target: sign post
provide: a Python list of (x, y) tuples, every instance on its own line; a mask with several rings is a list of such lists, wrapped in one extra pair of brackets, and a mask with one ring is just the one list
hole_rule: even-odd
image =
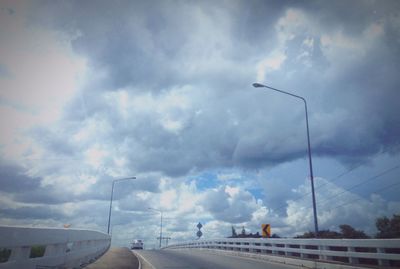
[(263, 224), (261, 225), (262, 231), (262, 237), (265, 238), (270, 238), (271, 236), (271, 229), (270, 224)]
[(201, 231), (201, 228), (204, 226), (199, 222), (197, 225), (198, 230), (196, 234), (198, 238), (199, 240), (200, 238), (203, 234)]

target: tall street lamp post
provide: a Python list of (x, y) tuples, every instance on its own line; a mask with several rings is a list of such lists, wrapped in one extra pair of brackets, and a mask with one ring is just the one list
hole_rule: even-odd
[(163, 215), (163, 211), (161, 210), (149, 207), (148, 209), (156, 211), (160, 213), (160, 232), (159, 243), (159, 247), (161, 250), (162, 238), (162, 225)]
[(258, 83), (252, 83), (253, 87), (260, 88), (266, 88), (294, 97), (301, 99), (304, 102), (306, 119), (306, 126), (307, 134), (309, 165), (310, 175), (311, 185), (312, 195), (313, 211), (314, 219), (315, 237), (318, 237), (318, 223), (317, 216), (316, 203), (314, 185), (314, 180), (313, 171), (312, 160), (311, 151), (310, 138), (309, 131), (308, 114), (307, 103), (305, 99), (303, 97), (284, 91), (271, 87)]
[(126, 180), (135, 179), (137, 178), (135, 177), (130, 177), (126, 178), (116, 179), (112, 181), (112, 186), (110, 202), (109, 212), (108, 223), (107, 233), (110, 234), (110, 224), (112, 209), (113, 194), (114, 190), (114, 184), (117, 182)]

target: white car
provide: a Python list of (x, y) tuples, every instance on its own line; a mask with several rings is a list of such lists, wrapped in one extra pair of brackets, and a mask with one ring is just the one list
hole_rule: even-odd
[(131, 244), (131, 249), (143, 249), (143, 247), (144, 245), (142, 240), (138, 239), (134, 240)]

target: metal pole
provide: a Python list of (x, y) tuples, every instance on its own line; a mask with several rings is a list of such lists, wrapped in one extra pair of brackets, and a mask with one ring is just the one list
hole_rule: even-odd
[(109, 212), (108, 223), (107, 234), (110, 234), (110, 224), (112, 209), (113, 194), (114, 190), (114, 186), (115, 182), (120, 181), (132, 179), (136, 179), (136, 177), (130, 177), (126, 178), (116, 179), (112, 181), (112, 188), (110, 200), (110, 205)]
[(318, 238), (318, 231), (319, 233), (317, 215), (316, 202), (314, 184), (314, 179), (312, 162), (312, 158), (310, 140), (309, 128), (308, 113), (307, 104), (305, 99), (303, 97), (304, 105), (305, 105), (306, 121), (307, 135), (308, 149), (309, 165), (310, 175), (312, 194), (312, 199), (313, 209), (314, 221), (315, 233), (315, 237)]
[(113, 193), (114, 189), (114, 185), (115, 181), (113, 181), (112, 184), (112, 188), (110, 202), (109, 214), (108, 223), (107, 234), (111, 234), (109, 233), (110, 229), (110, 223), (111, 217), (112, 207)]
[(160, 229), (160, 238), (159, 247), (161, 250), (162, 240), (162, 225), (163, 213), (161, 210), (161, 214)]
[(160, 234), (159, 238), (156, 239), (159, 239), (159, 247), (161, 250), (162, 242), (162, 225), (163, 215), (163, 211), (155, 208), (149, 207), (148, 209), (156, 211), (160, 213)]
[(314, 179), (313, 172), (312, 159), (311, 148), (309, 131), (308, 114), (307, 104), (306, 99), (302, 97), (288, 92), (284, 91), (271, 87), (258, 83), (253, 83), (253, 86), (257, 88), (262, 87), (266, 88), (285, 94), (301, 99), (304, 103), (305, 107), (306, 123), (307, 136), (308, 150), (309, 168), (310, 172), (310, 176), (312, 193), (312, 198), (313, 210), (314, 220), (315, 236), (317, 239), (318, 235), (318, 224), (317, 215), (316, 202), (314, 186)]

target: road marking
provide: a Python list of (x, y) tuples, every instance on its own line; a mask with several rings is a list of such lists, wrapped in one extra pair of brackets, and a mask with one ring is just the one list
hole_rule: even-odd
[(139, 264), (138, 269), (142, 269), (142, 266), (141, 259), (132, 251), (137, 258), (138, 258), (138, 262)]
[[(149, 267), (151, 269), (156, 269), (150, 262), (145, 259), (142, 255), (135, 251), (132, 251), (137, 257), (139, 261), (139, 269), (144, 269), (149, 269), (146, 267)], [(142, 260), (144, 261), (144, 264), (143, 268), (142, 267), (141, 259)]]

